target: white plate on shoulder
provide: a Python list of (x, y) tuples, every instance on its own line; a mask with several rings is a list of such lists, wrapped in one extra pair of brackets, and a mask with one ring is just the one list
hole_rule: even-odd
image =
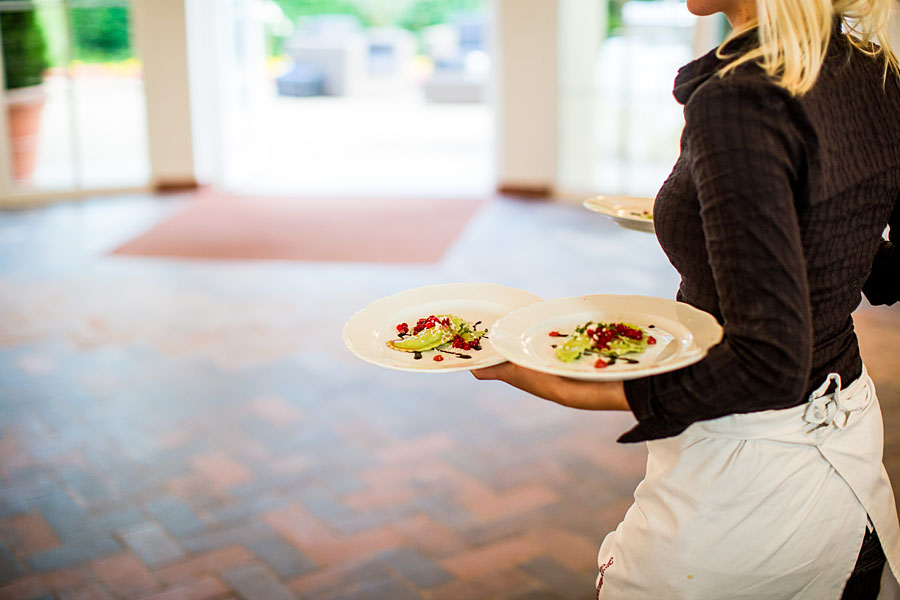
[(654, 198), (619, 196), (601, 196), (586, 199), (582, 205), (589, 210), (602, 214), (611, 218), (622, 227), (633, 230), (651, 233), (655, 233), (652, 214)]
[[(578, 379), (600, 381), (615, 381), (639, 378), (675, 370), (697, 362), (722, 338), (723, 329), (712, 315), (684, 303), (654, 297), (627, 295), (590, 295), (541, 302), (513, 311), (496, 322), (489, 332), (491, 345), (509, 361), (524, 367), (543, 372)], [(595, 368), (596, 357), (583, 357), (572, 363), (566, 363), (556, 358), (554, 346), (563, 343), (565, 337), (551, 337), (550, 332), (568, 333), (587, 322), (628, 322), (639, 326), (655, 338), (656, 343), (640, 354), (625, 355), (638, 361), (635, 365), (621, 361), (602, 369)]]
[[(541, 301), (540, 297), (519, 289), (488, 283), (451, 283), (412, 289), (374, 301), (351, 317), (344, 326), (343, 339), (348, 349), (364, 361), (390, 369), (419, 372), (452, 372), (487, 367), (506, 361), (486, 340), (479, 351), (458, 351), (472, 358), (465, 359), (455, 355), (432, 350), (421, 353), (421, 358), (416, 359), (414, 353), (402, 352), (388, 348), (387, 342), (398, 338), (397, 324), (406, 323), (411, 331), (419, 318), (426, 318), (432, 315), (453, 314), (472, 324), (480, 322), (477, 329), (487, 330), (500, 318), (517, 309)], [(443, 360), (435, 361), (434, 356), (441, 356)]]

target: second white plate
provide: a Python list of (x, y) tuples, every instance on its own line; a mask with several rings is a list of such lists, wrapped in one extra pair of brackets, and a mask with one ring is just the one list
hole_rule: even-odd
[[(497, 352), (513, 363), (538, 371), (584, 380), (613, 381), (639, 378), (679, 369), (702, 359), (710, 348), (721, 340), (723, 330), (714, 317), (687, 304), (666, 299), (643, 296), (613, 295), (592, 295), (539, 302), (514, 311), (494, 323), (489, 334), (491, 344)], [(658, 342), (642, 354), (633, 356), (639, 363), (631, 364), (621, 361), (600, 370), (594, 367), (595, 360), (583, 358), (569, 364), (556, 359), (554, 345), (562, 343), (565, 338), (549, 336), (550, 332), (568, 333), (588, 321), (601, 322), (628, 322), (644, 327)]]

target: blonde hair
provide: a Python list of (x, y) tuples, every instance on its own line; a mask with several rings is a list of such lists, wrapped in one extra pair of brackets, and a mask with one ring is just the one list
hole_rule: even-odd
[(792, 0), (756, 0), (757, 19), (734, 30), (716, 51), (719, 58), (734, 58), (725, 50), (728, 43), (737, 36), (755, 27), (759, 38), (759, 44), (728, 63), (719, 73), (722, 77), (744, 63), (757, 62), (777, 84), (796, 96), (802, 95), (810, 89), (815, 82), (827, 53), (835, 17), (841, 18), (846, 37), (857, 49), (870, 56), (884, 58), (884, 82), (890, 73), (900, 76), (900, 66), (890, 44), (888, 27), (895, 0)]

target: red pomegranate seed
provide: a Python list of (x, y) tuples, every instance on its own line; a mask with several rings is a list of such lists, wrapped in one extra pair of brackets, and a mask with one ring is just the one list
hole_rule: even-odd
[(442, 355), (437, 355), (435, 356), (434, 356), (433, 360), (437, 362), (443, 361), (444, 359)]
[(648, 344), (651, 345), (656, 344), (656, 340), (653, 336), (649, 336), (647, 340)]
[(549, 336), (554, 337), (562, 337), (562, 334), (557, 331), (551, 331), (549, 334)]
[(608, 363), (603, 360), (602, 358), (598, 358), (594, 365), (595, 368), (604, 368), (608, 366)]

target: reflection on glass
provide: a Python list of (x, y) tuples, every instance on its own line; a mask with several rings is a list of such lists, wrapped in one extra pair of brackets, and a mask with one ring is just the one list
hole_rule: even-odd
[(135, 58), (130, 31), (130, 8), (128, 2), (76, 2), (71, 2), (70, 17), (71, 21), (74, 59), (70, 65), (76, 130), (78, 134), (76, 148), (82, 185), (86, 187), (107, 187), (145, 184), (149, 177), (144, 88), (140, 62)]
[(3, 54), (10, 165), (14, 189), (47, 188), (71, 188), (74, 184), (75, 172), (71, 152), (71, 124), (67, 107), (68, 83), (53, 67), (59, 63), (60, 57), (50, 40), (66, 37), (65, 22), (60, 5), (43, 4), (39, 10), (27, 3), (0, 1), (0, 34), (3, 40)]
[(0, 0), (0, 22), (2, 30), (11, 171), (14, 179), (11, 191), (48, 190), (145, 185), (149, 178), (144, 91), (140, 65), (133, 55), (129, 23), (130, 10), (128, 0), (42, 0), (38, 2)]
[(622, 5), (619, 25), (601, 45), (598, 62), (605, 75), (604, 85), (598, 94), (600, 110), (598, 117), (599, 170), (602, 180), (617, 188), (618, 192), (630, 195), (654, 196), (670, 171), (679, 153), (679, 139), (683, 124), (682, 107), (672, 98), (672, 83), (679, 67), (691, 60), (693, 35), (696, 18), (690, 14), (683, 2), (628, 0)]

